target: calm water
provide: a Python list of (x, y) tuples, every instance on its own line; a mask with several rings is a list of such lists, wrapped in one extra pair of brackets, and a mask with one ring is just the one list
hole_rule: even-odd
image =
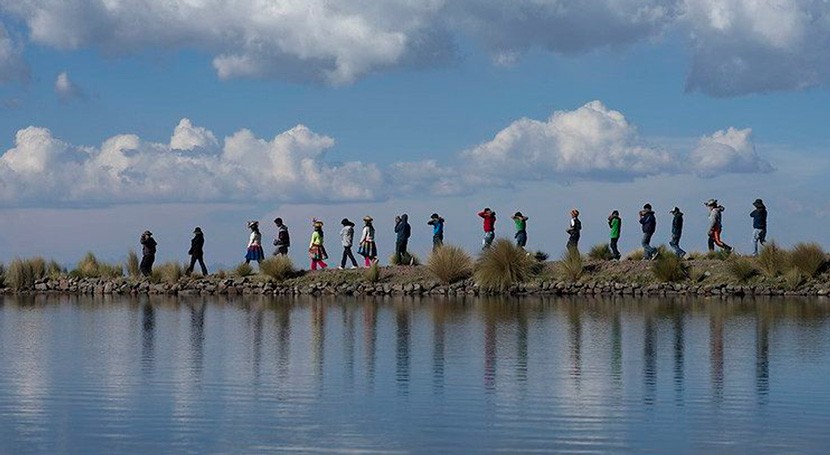
[(801, 300), (457, 299), (451, 300), (251, 299), (7, 298), (0, 300), (0, 453), (241, 453), (291, 451), (310, 452), (589, 452), (828, 453), (830, 441), (830, 302)]

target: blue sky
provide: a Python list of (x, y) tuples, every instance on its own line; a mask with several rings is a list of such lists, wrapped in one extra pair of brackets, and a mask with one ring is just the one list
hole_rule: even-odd
[[(281, 9), (268, 8), (268, 2), (201, 1), (143, 2), (0, 0), (0, 171), (0, 259), (40, 253), (70, 263), (88, 249), (113, 260), (123, 257), (146, 227), (160, 237), (162, 259), (182, 259), (193, 225), (203, 225), (208, 237), (208, 263), (233, 265), (245, 243), (245, 219), (269, 221), (277, 214), (288, 220), (301, 244), (312, 216), (325, 217), (332, 246), (337, 223), (344, 215), (357, 220), (367, 213), (388, 221), (399, 211), (411, 211), (414, 223), (436, 211), (448, 214), (449, 241), (474, 249), (479, 240), (477, 209), (489, 204), (505, 215), (519, 209), (531, 216), (531, 245), (557, 254), (564, 245), (563, 231), (570, 206), (582, 208), (586, 246), (604, 240), (607, 210), (620, 207), (627, 222), (623, 245), (632, 250), (638, 243), (633, 216), (645, 200), (656, 204), (666, 229), (670, 206), (679, 205), (687, 212), (689, 249), (703, 248), (701, 201), (715, 196), (727, 204), (727, 232), (747, 251), (747, 213), (754, 197), (765, 197), (773, 213), (771, 236), (785, 243), (807, 240), (830, 241), (822, 227), (830, 210), (824, 198), (830, 131), (826, 127), (830, 65), (826, 48), (817, 45), (830, 37), (830, 7), (817, 2), (685, 1), (631, 0), (623, 1), (498, 3), (488, 1), (359, 3), (286, 2)], [(430, 232), (416, 226), (413, 248), (425, 254)], [(512, 235), (507, 215), (501, 216), (500, 235)], [(299, 247), (294, 259), (304, 261)]]

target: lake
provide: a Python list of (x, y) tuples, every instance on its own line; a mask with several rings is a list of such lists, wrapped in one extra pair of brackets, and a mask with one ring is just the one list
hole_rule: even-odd
[(0, 453), (268, 453), (290, 451), (312, 453), (449, 453), (524, 452), (827, 453), (830, 437), (830, 301), (795, 299), (471, 298), (322, 298), (4, 297), (0, 299)]

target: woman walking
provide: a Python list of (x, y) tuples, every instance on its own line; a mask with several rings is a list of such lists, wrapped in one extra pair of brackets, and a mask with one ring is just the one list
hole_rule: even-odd
[(247, 225), (251, 232), (249, 239), (245, 260), (246, 264), (248, 264), (252, 261), (259, 263), (264, 259), (264, 252), (260, 242), (262, 237), (258, 225), (258, 221), (249, 221)]
[(309, 254), (311, 261), (311, 270), (317, 270), (318, 266), (319, 266), (323, 269), (327, 268), (327, 264), (323, 261), (328, 258), (324, 245), (323, 222), (315, 219), (313, 221), (313, 229), (309, 249)]
[(191, 257), (190, 264), (186, 271), (187, 276), (191, 275), (198, 260), (203, 276), (207, 276), (208, 272), (203, 258), (204, 252), (204, 238), (203, 233), (200, 227), (196, 227), (193, 232), (194, 236), (192, 240), (190, 249), (188, 253)]
[(343, 248), (343, 252), (340, 266), (340, 270), (345, 268), (347, 259), (350, 259), (353, 265), (353, 268), (357, 268), (357, 262), (352, 252), (352, 248), (354, 235), (354, 228), (355, 224), (346, 218), (341, 221), (342, 228), (340, 233), (341, 241)]
[(145, 277), (149, 277), (151, 274), (157, 248), (157, 243), (152, 236), (152, 234), (148, 229), (140, 236), (140, 243), (142, 246), (142, 259), (140, 263), (140, 272)]
[(369, 216), (365, 216), (363, 219), (364, 223), (358, 253), (365, 258), (364, 259), (365, 267), (370, 267), (372, 263), (377, 260), (377, 250), (375, 240), (375, 229), (373, 226), (373, 218)]
[(525, 216), (518, 210), (512, 217), (513, 221), (514, 219), (516, 232), (514, 236), (517, 246), (523, 249), (525, 248), (527, 242), (527, 238), (526, 225), (529, 218)]
[(728, 253), (732, 251), (732, 247), (725, 243), (721, 238), (722, 232), (722, 212), (726, 209), (720, 205), (716, 199), (709, 199), (704, 205), (708, 208), (709, 212), (708, 248), (710, 252), (715, 250), (715, 246), (717, 246)]
[(580, 239), (582, 226), (579, 218), (579, 211), (576, 209), (572, 209), (570, 213), (571, 217), (569, 228), (565, 231), (569, 234), (569, 239), (567, 245), (568, 250), (574, 250), (578, 252), (578, 243)]

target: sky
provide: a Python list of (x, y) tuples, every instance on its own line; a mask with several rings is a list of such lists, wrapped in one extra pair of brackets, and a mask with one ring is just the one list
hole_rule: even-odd
[(42, 254), (71, 266), (88, 250), (107, 260), (122, 260), (147, 228), (159, 241), (158, 261), (185, 260), (193, 227), (204, 229), (208, 265), (232, 267), (244, 258), (248, 220), (260, 219), (267, 246), (276, 233), (271, 220), (280, 215), (292, 231), (294, 261), (304, 267), (312, 217), (325, 220), (329, 252), (338, 257), (340, 219), (374, 216), (381, 257), (392, 253), (394, 215), (407, 212), (413, 224), (412, 249), (425, 258), (432, 238), (426, 219), (435, 211), (447, 218), (446, 242), (477, 251), (482, 232), (476, 213), (487, 205), (497, 211), (497, 236), (512, 238), (511, 214), (518, 210), (529, 216), (529, 248), (562, 254), (570, 208), (582, 211), (583, 249), (607, 240), (606, 216), (617, 208), (623, 216), (622, 250), (631, 251), (639, 245), (637, 211), (649, 201), (658, 213), (658, 242), (668, 242), (671, 208), (677, 205), (686, 213), (685, 250), (705, 249), (706, 199), (718, 198), (725, 207), (724, 238), (743, 252), (751, 251), (751, 203), (760, 196), (770, 209), (770, 237), (785, 245), (808, 240), (830, 246), (827, 199), (830, 131), (826, 126), (830, 72), (830, 4), (816, 0), (513, 0), (272, 1), (268, 0), (0, 0), (0, 261)]

